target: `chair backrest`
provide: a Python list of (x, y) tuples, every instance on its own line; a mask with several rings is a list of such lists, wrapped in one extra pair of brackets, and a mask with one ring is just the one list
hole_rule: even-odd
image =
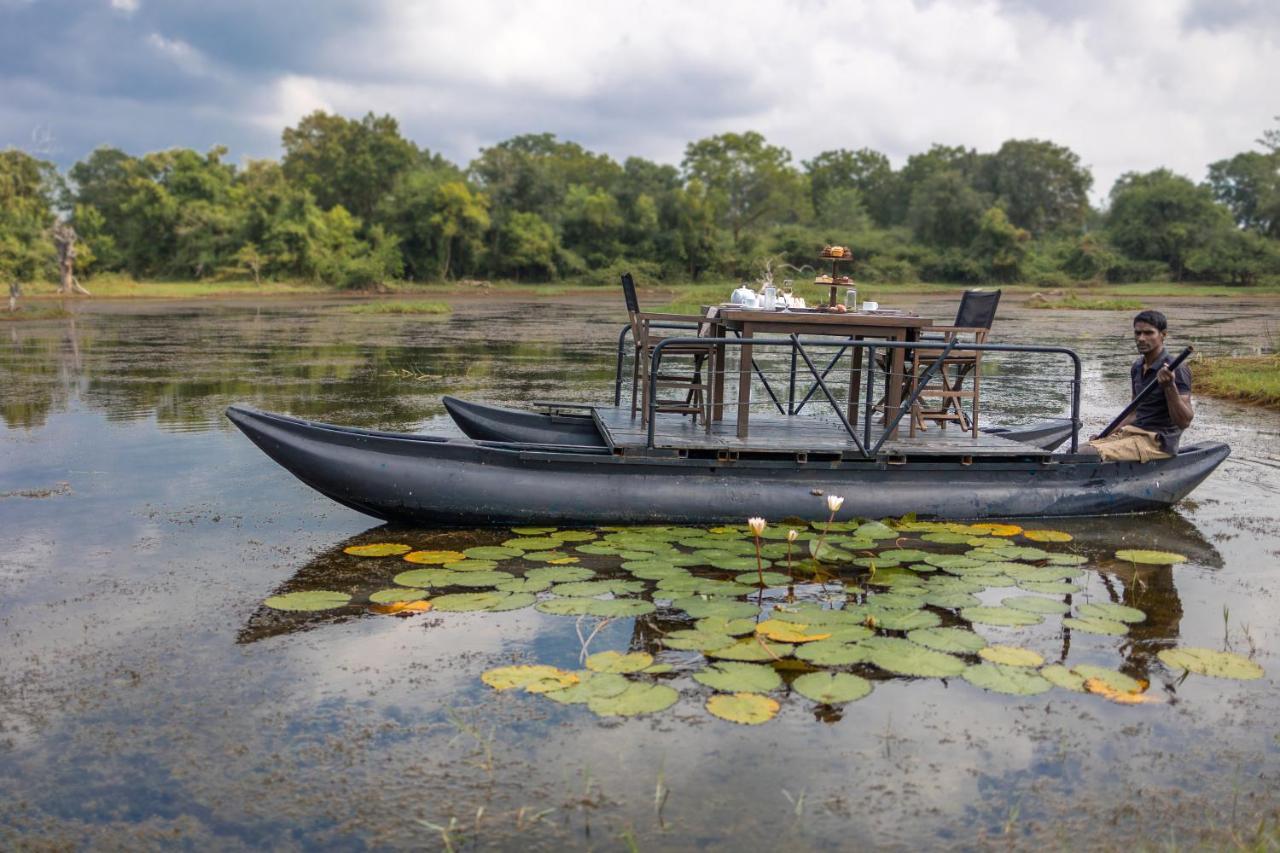
[(621, 281), (627, 308), (629, 314), (636, 314), (640, 313), (640, 307), (638, 301), (634, 280), (630, 272), (626, 272), (621, 275)]
[(998, 290), (967, 290), (963, 295), (954, 325), (958, 327), (990, 329), (994, 320), (1002, 291)]

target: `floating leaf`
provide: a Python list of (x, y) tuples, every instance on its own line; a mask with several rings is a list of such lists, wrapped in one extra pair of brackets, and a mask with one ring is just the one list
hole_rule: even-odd
[(519, 609), (533, 604), (536, 600), (535, 595), (524, 593), (510, 593), (492, 591), (475, 593), (458, 593), (439, 596), (431, 600), (435, 609), (447, 612), (489, 611), (495, 612)]
[(650, 684), (633, 682), (622, 692), (612, 696), (593, 696), (588, 701), (588, 709), (600, 716), (635, 716), (662, 711), (674, 705), (679, 698), (677, 691), (665, 685)]
[(687, 613), (695, 619), (717, 617), (726, 619), (751, 618), (759, 614), (759, 609), (756, 605), (745, 602), (723, 599), (712, 599), (696, 597), (678, 598), (673, 602), (672, 606)]
[(595, 573), (588, 568), (571, 566), (561, 567), (544, 566), (530, 569), (525, 572), (525, 579), (547, 581), (551, 583), (563, 583), (588, 580), (595, 577)]
[(746, 618), (726, 619), (719, 617), (709, 617), (696, 621), (695, 626), (698, 630), (734, 636), (743, 636), (754, 632), (757, 624), (753, 619)]
[(874, 611), (889, 610), (917, 610), (925, 606), (925, 595), (914, 595), (898, 592), (900, 593), (883, 593), (870, 597), (867, 602), (867, 606)]
[(549, 665), (512, 665), (488, 670), (481, 675), (481, 681), (498, 691), (520, 688), (526, 688), (530, 685), (548, 682), (555, 682), (567, 687), (578, 682), (578, 675)]
[(404, 555), (403, 559), (408, 562), (416, 564), (437, 565), (464, 560), (466, 556), (461, 552), (450, 550), (422, 550), (410, 552)]
[(1140, 692), (1145, 689), (1145, 684), (1121, 672), (1096, 665), (1086, 664), (1079, 664), (1072, 669), (1075, 673), (1087, 680), (1091, 679), (1098, 680), (1121, 692), (1132, 693)]
[(1034, 651), (1019, 647), (1004, 645), (993, 645), (981, 649), (978, 653), (983, 659), (995, 664), (1017, 667), (1040, 667), (1044, 662), (1043, 656)]
[(897, 531), (881, 522), (877, 521), (863, 523), (854, 529), (854, 534), (858, 537), (866, 539), (878, 540), (889, 539), (896, 539), (899, 535)]
[(653, 664), (653, 657), (646, 652), (636, 652), (622, 653), (615, 651), (606, 651), (590, 655), (584, 663), (588, 669), (596, 672), (619, 673), (629, 673), (641, 671)]
[(1053, 685), (1038, 673), (1023, 666), (1016, 666), (997, 663), (983, 663), (969, 667), (963, 674), (964, 679), (977, 686), (991, 691), (1014, 695), (1033, 695), (1047, 692)]
[(862, 610), (825, 608), (812, 602), (795, 605), (775, 606), (770, 617), (777, 620), (802, 624), (824, 630), (833, 627), (860, 625), (866, 617)]
[(755, 629), (757, 633), (771, 640), (784, 643), (799, 643), (812, 642), (826, 639), (831, 636), (829, 632), (809, 631), (806, 624), (789, 622), (782, 620), (768, 619), (757, 624)]
[(1040, 668), (1040, 675), (1056, 686), (1077, 692), (1085, 692), (1085, 677), (1078, 674), (1060, 664), (1054, 664)]
[(964, 661), (951, 655), (929, 649), (905, 639), (886, 637), (874, 637), (863, 642), (870, 650), (868, 660), (882, 669), (900, 675), (927, 677), (947, 677), (961, 674), (967, 668)]
[(301, 612), (322, 611), (343, 607), (350, 602), (351, 596), (341, 592), (322, 590), (311, 590), (281, 594), (269, 597), (263, 601), (264, 605), (275, 610)]
[(1107, 619), (1092, 617), (1085, 617), (1079, 618), (1067, 617), (1062, 620), (1063, 626), (1088, 633), (1110, 636), (1121, 636), (1128, 633), (1128, 627), (1123, 623)]
[(828, 543), (815, 540), (808, 540), (808, 553), (817, 561), (825, 563), (835, 563), (848, 562), (854, 559), (854, 554), (835, 547)]
[(597, 538), (597, 534), (587, 531), (560, 531), (550, 533), (550, 537), (558, 540), (562, 542), (585, 542), (593, 540)]
[(374, 603), (381, 604), (386, 604), (419, 600), (426, 597), (426, 592), (421, 589), (405, 588), (403, 587), (379, 590), (369, 595), (369, 600)]
[(501, 545), (506, 548), (514, 548), (523, 551), (553, 550), (559, 547), (563, 544), (561, 540), (548, 537), (522, 537), (506, 540)]
[(1000, 606), (981, 606), (962, 609), (959, 614), (962, 619), (971, 622), (1002, 627), (1015, 627), (1035, 625), (1040, 623), (1044, 620), (1039, 614), (1031, 613)]
[(934, 650), (949, 653), (974, 653), (987, 646), (986, 639), (969, 630), (949, 627), (934, 627), (910, 631), (906, 637), (911, 641)]
[(608, 600), (588, 599), (561, 599), (583, 601), (587, 603), (586, 615), (613, 618), (633, 617), (645, 615), (655, 612), (656, 608), (652, 602), (638, 599), (615, 599)]
[(396, 543), (371, 543), (373, 544), (349, 546), (343, 549), (344, 553), (360, 557), (381, 557), (401, 555), (412, 551), (412, 546)]
[(829, 640), (833, 642), (846, 643), (855, 643), (873, 636), (875, 631), (861, 624), (859, 625), (837, 626), (823, 626), (822, 630), (830, 632)]
[(1066, 581), (1017, 581), (1017, 587), (1026, 591), (1031, 592), (1054, 595), (1061, 594), (1070, 594), (1083, 591), (1083, 587)]
[(523, 527), (511, 527), (512, 532), (522, 536), (539, 536), (556, 532), (559, 528), (546, 526), (527, 526)]
[(595, 673), (587, 670), (573, 672), (579, 679), (578, 683), (563, 688), (543, 692), (544, 697), (562, 704), (587, 704), (592, 697), (604, 698), (617, 696), (626, 690), (632, 683), (620, 674), (610, 673)]
[(717, 694), (707, 699), (706, 709), (715, 716), (730, 722), (747, 725), (754, 725), (766, 722), (776, 715), (780, 707), (778, 702), (766, 696), (750, 693), (743, 692), (730, 694)]
[(925, 597), (925, 604), (948, 609), (960, 609), (980, 606), (982, 601), (972, 594), (961, 592), (931, 593)]
[[(774, 587), (790, 585), (793, 581), (789, 576), (778, 572), (763, 572), (763, 581), (765, 586)], [(759, 585), (760, 580), (756, 572), (745, 572), (734, 578), (737, 583), (748, 585)]]
[(443, 568), (450, 571), (486, 571), (495, 569), (498, 565), (497, 561), (478, 559), (466, 559), (462, 560), (443, 564)]
[[(512, 580), (516, 577), (509, 572), (488, 570), (481, 571), (451, 572), (448, 577), (444, 579), (444, 585), (472, 588), (493, 586), (497, 584)], [(436, 586), (442, 585), (437, 582)]]
[(921, 536), (922, 540), (941, 544), (966, 544), (970, 536), (965, 533), (956, 533), (943, 531), (926, 533)]
[(1204, 648), (1184, 647), (1159, 651), (1157, 657), (1167, 666), (1173, 669), (1183, 669), (1197, 674), (1221, 678), (1245, 680), (1259, 679), (1264, 673), (1263, 667), (1237, 654), (1212, 650)]
[(1053, 565), (1080, 566), (1088, 562), (1088, 557), (1076, 554), (1060, 553), (1051, 553), (1046, 558), (1049, 563)]
[(844, 666), (863, 662), (868, 659), (870, 649), (859, 644), (840, 641), (832, 639), (803, 645), (797, 649), (795, 656), (800, 659), (819, 666)]
[(1175, 553), (1150, 550), (1128, 549), (1114, 552), (1116, 559), (1142, 564), (1159, 565), (1171, 565), (1188, 561), (1186, 556)]
[(383, 604), (376, 603), (369, 606), (372, 611), (384, 615), (408, 615), (414, 613), (426, 612), (432, 609), (431, 602), (424, 600), (414, 600), (412, 601), (400, 601)]
[(1026, 612), (1047, 615), (1060, 615), (1070, 612), (1070, 607), (1062, 602), (1052, 599), (1035, 596), (1012, 596), (1002, 600), (1001, 606)]
[(1100, 695), (1109, 700), (1121, 704), (1140, 704), (1157, 703), (1161, 701), (1159, 697), (1151, 696), (1141, 692), (1132, 692), (1120, 691), (1100, 679), (1090, 678), (1085, 680), (1084, 686), (1087, 691)]
[(782, 684), (782, 679), (772, 667), (762, 664), (725, 661), (713, 664), (708, 668), (692, 675), (695, 680), (718, 691), (731, 693), (742, 692), (763, 693), (779, 688)]
[(497, 591), (519, 593), (535, 593), (544, 591), (550, 588), (551, 582), (542, 579), (525, 577), (501, 582), (494, 587)]
[(1070, 542), (1073, 538), (1071, 534), (1061, 531), (1041, 529), (1034, 530), (1025, 530), (1022, 534), (1024, 538), (1030, 541), (1046, 543), (1057, 543)]
[(502, 560), (520, 557), (524, 552), (520, 549), (497, 546), (478, 546), (466, 549), (462, 553), (467, 559), (484, 560)]
[(1139, 623), (1145, 621), (1147, 617), (1145, 612), (1139, 609), (1115, 603), (1100, 603), (1081, 604), (1078, 608), (1078, 614), (1083, 617), (1090, 617), (1125, 623)]
[(892, 549), (881, 552), (878, 556), (900, 563), (911, 563), (924, 560), (928, 556), (928, 552), (915, 549)]
[(969, 526), (972, 531), (998, 537), (1008, 537), (1015, 536), (1023, 530), (1019, 526), (1011, 524), (993, 523), (977, 523)]
[(805, 697), (822, 704), (836, 704), (854, 701), (868, 695), (872, 689), (870, 682), (866, 679), (850, 673), (838, 673), (815, 672), (802, 675), (793, 681), (792, 688)]
[(934, 627), (940, 625), (941, 617), (932, 611), (922, 610), (914, 611), (887, 610), (876, 611), (871, 614), (876, 626), (882, 630), (909, 631)]
[(617, 594), (624, 594), (640, 592), (644, 589), (644, 584), (639, 581), (613, 580), (597, 580), (562, 583), (552, 587), (551, 592), (556, 595), (564, 597), (592, 597), (608, 593)]
[(729, 634), (709, 630), (693, 629), (685, 629), (668, 632), (662, 639), (663, 645), (671, 649), (689, 651), (703, 651), (726, 647), (736, 642), (735, 638)]
[(705, 655), (719, 659), (754, 662), (765, 662), (788, 656), (794, 652), (795, 647), (788, 644), (768, 642), (757, 636), (738, 639), (730, 644), (720, 648), (704, 650)]
[(593, 543), (574, 547), (574, 551), (585, 554), (601, 556), (616, 556), (620, 549), (610, 544), (600, 543)]

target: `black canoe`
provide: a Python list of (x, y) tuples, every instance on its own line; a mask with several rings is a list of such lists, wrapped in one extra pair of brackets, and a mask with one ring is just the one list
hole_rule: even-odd
[[(531, 412), (471, 402), (444, 395), (442, 401), (450, 416), (465, 435), (475, 440), (605, 447), (606, 443), (590, 414), (578, 414), (557, 410), (553, 404), (548, 406), (552, 411), (548, 413)], [(1046, 450), (1054, 450), (1070, 437), (1072, 426), (1070, 418), (1058, 418), (1020, 427), (989, 426), (979, 431), (1028, 444)]]
[(1095, 457), (1062, 454), (965, 461), (945, 459), (830, 459), (805, 463), (773, 457), (732, 460), (616, 455), (604, 448), (490, 442), (344, 428), (233, 406), (226, 415), (269, 456), (309, 486), (337, 502), (380, 519), (418, 525), (491, 525), (521, 523), (714, 523), (760, 516), (770, 519), (822, 516), (824, 504), (817, 494), (838, 494), (846, 498), (837, 518), (898, 516), (906, 513), (960, 519), (1104, 515), (1165, 509), (1184, 497), (1230, 454), (1226, 444), (1204, 443), (1187, 446), (1174, 458), (1145, 464), (1102, 462)]

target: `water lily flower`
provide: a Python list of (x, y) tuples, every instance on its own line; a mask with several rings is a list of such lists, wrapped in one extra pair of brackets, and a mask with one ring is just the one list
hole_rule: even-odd
[(787, 540), (790, 544), (797, 540), (799, 534), (796, 529), (789, 529), (787, 536)]
[(834, 513), (838, 511), (844, 502), (844, 497), (835, 495), (828, 495), (826, 498), (827, 506), (830, 512)]
[(748, 525), (756, 537), (761, 536), (765, 528), (767, 523), (765, 519), (760, 517), (753, 517), (748, 519)]

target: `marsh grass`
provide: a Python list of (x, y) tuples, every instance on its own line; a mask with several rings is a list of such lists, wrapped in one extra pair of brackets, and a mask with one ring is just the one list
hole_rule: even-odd
[(1280, 354), (1256, 356), (1226, 356), (1202, 358), (1197, 361), (1194, 372), (1196, 391), (1217, 397), (1251, 403), (1274, 409), (1280, 409)]
[(448, 303), (436, 301), (381, 301), (362, 303), (346, 307), (344, 311), (354, 314), (394, 315), (442, 315), (451, 313), (452, 309)]
[(1145, 305), (1141, 300), (1112, 298), (1081, 298), (1075, 295), (1070, 295), (1063, 298), (1033, 298), (1027, 301), (1027, 307), (1035, 309), (1107, 310), (1139, 310)]
[(62, 319), (72, 316), (71, 312), (59, 305), (20, 303), (18, 309), (12, 312), (0, 308), (0, 322), (18, 322), (57, 319)]

